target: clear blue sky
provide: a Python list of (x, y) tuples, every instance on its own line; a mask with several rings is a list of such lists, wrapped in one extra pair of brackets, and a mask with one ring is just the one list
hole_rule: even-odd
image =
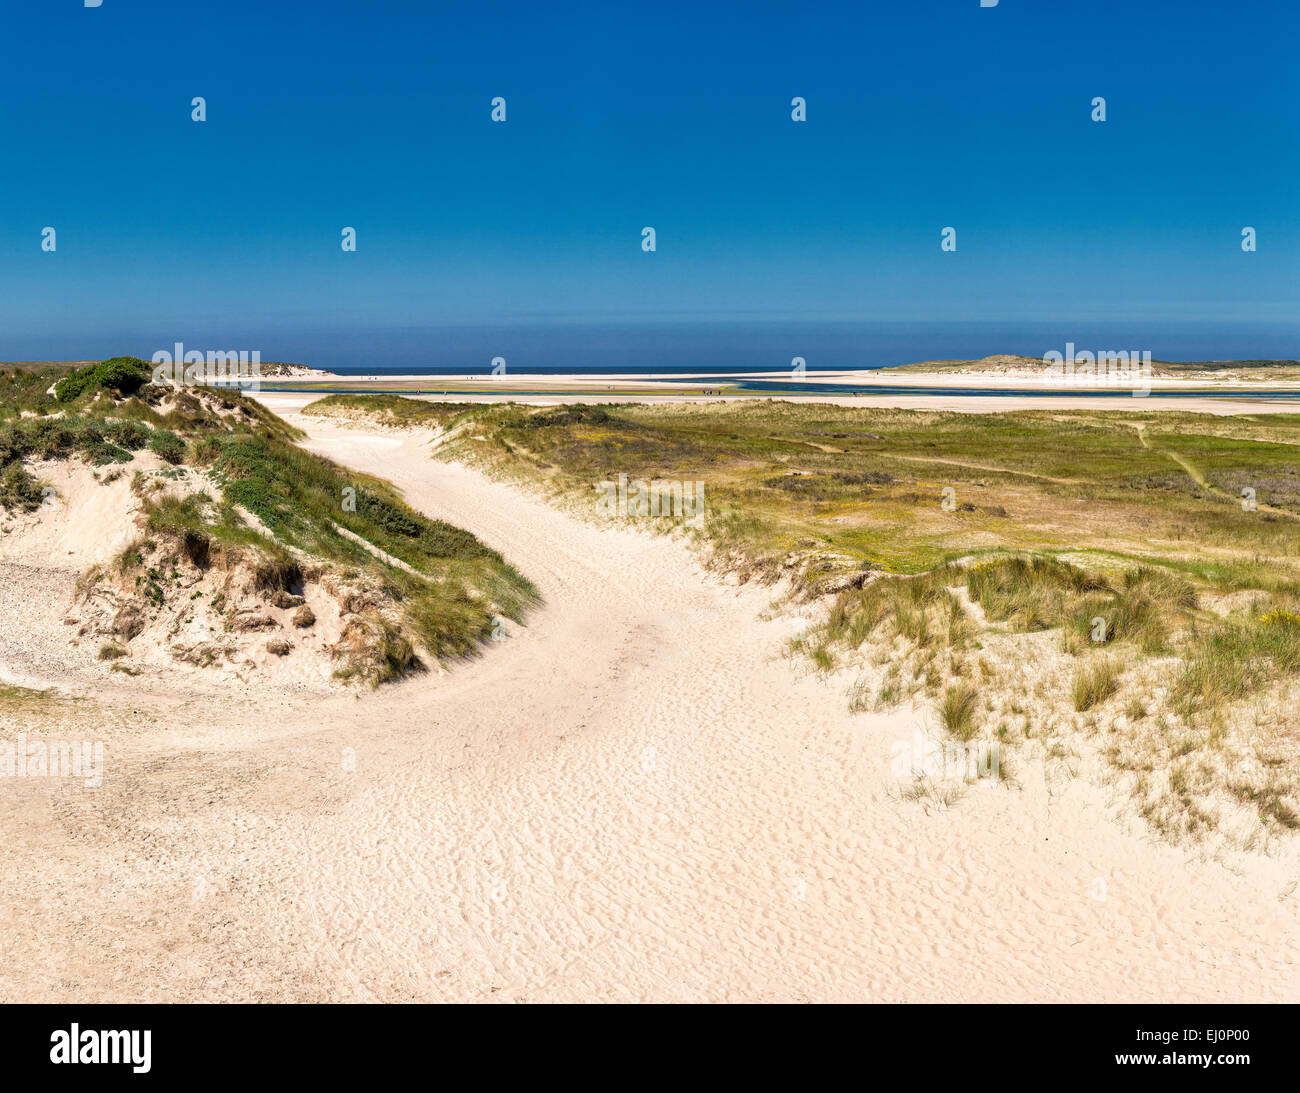
[[(90, 10), (79, 0), (7, 1), (0, 16), (0, 359), (146, 352), (176, 340), (238, 346), (258, 337), (268, 358), (302, 359), (327, 344), (329, 332), (435, 329), (450, 323), (814, 320), (1007, 323), (1295, 325), (1300, 281), (1300, 66), (1300, 5), (1288, 0), (1007, 0), (983, 10), (977, 0), (816, 3), (501, 3), (109, 0)], [(1241, 253), (1240, 229), (1258, 229), (1258, 253)], [(640, 251), (642, 226), (657, 228), (658, 253)], [(508, 122), (490, 122), (490, 99), (507, 98)], [(342, 227), (358, 229), (357, 253), (340, 251)], [(957, 228), (957, 253), (940, 251), (942, 227)], [(207, 122), (189, 120), (194, 95), (207, 98)], [(1089, 120), (1094, 95), (1107, 98), (1107, 122)], [(790, 121), (793, 96), (807, 99), (807, 123)], [(44, 226), (57, 228), (57, 253), (40, 250)]]

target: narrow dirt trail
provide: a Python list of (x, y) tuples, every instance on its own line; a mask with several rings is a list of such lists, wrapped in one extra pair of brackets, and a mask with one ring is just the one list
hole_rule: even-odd
[[(347, 430), (300, 417), (311, 450), (394, 482), (420, 510), (473, 531), (537, 582), (546, 605), (479, 660), (367, 696), (268, 707), (250, 702), (190, 708), (191, 720), (123, 753), (131, 773), (106, 784), (92, 806), (54, 806), (60, 840), (40, 843), (48, 870), (36, 888), (44, 913), (17, 940), (32, 964), (0, 979), (5, 996), (180, 999), (581, 1001), (586, 1000), (1287, 1000), (1300, 993), (1300, 946), (1292, 864), (1260, 857), (1229, 868), (1153, 842), (1139, 823), (1118, 821), (1104, 789), (1042, 770), (1018, 769), (1019, 787), (974, 788), (948, 812), (901, 801), (889, 768), (892, 748), (931, 720), (923, 710), (851, 715), (842, 685), (803, 674), (779, 655), (791, 623), (757, 621), (772, 593), (733, 587), (701, 570), (681, 542), (583, 522), (465, 468), (433, 463), (420, 436)], [(77, 946), (107, 946), (97, 959), (72, 959)], [(12, 846), (3, 865), (33, 868)]]
[[(1146, 434), (1146, 424), (1136, 425), (1138, 437), (1143, 447), (1165, 456), (1178, 465), (1200, 488), (1234, 505), (1242, 503), (1242, 498), (1231, 494), (1215, 486), (1209, 482), (1204, 473), (1185, 457), (1168, 449), (1153, 446)], [(1300, 519), (1296, 513), (1256, 501), (1254, 510), (1292, 520)]]
[(933, 457), (903, 454), (892, 452), (888, 455), (892, 459), (925, 464), (955, 466), (992, 473), (1026, 478), (1066, 485), (1075, 485), (1088, 482), (1088, 479), (1049, 476), (1034, 472), (937, 456)]

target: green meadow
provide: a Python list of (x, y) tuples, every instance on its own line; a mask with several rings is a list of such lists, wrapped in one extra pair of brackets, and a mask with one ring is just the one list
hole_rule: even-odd
[[(313, 404), (308, 413), (374, 412), (396, 423), (437, 425), (453, 434), (442, 449), (586, 489), (621, 472), (638, 479), (703, 480), (709, 495), (709, 538), (743, 553), (751, 566), (786, 573), (802, 557), (839, 559), (839, 568), (919, 574), (960, 558), (1013, 551), (1088, 552), (1116, 562), (1160, 559), (1226, 588), (1252, 579), (1255, 555), (1276, 560), (1288, 574), (1300, 556), (1300, 415), (1223, 418), (1173, 412), (1030, 412), (971, 415), (759, 401), (658, 405), (567, 406), (547, 409), (429, 403), (392, 396), (332, 396)], [(1254, 489), (1255, 508), (1243, 507), (1242, 489)]]

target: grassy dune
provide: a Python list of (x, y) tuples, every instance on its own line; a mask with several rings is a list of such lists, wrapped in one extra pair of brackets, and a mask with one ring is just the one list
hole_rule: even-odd
[[(131, 462), (134, 452), (148, 449), (169, 463), (199, 469), (220, 487), (219, 499), (200, 491), (179, 497), (141, 483), (149, 545), (165, 542), (202, 568), (217, 560), (245, 559), (284, 591), (307, 570), (326, 571), (376, 591), (376, 604), (393, 608), (358, 620), (366, 635), (339, 674), (379, 682), (419, 669), (418, 646), (437, 659), (468, 656), (490, 637), (497, 614), (518, 620), (538, 596), (530, 582), (468, 532), (411, 510), (386, 482), (339, 467), (294, 445), (297, 432), (257, 402), (210, 388), (177, 391), (151, 386), (145, 362), (121, 358), (72, 372), (57, 369), (0, 371), (0, 507), (12, 513), (30, 511), (41, 503), (41, 484), (27, 465), (33, 460), (78, 458), (96, 466)], [(119, 559), (119, 569), (141, 568), (141, 551), (133, 547)]]
[(701, 536), (715, 564), (763, 581), (788, 576), (802, 595), (826, 603), (826, 620), (797, 643), (821, 670), (859, 670), (854, 707), (887, 706), (908, 696), (930, 696), (955, 735), (1030, 743), (1069, 769), (1088, 754), (1105, 756), (1112, 776), (1128, 785), (1151, 823), (1174, 835), (1201, 835), (1246, 813), (1262, 834), (1300, 826), (1300, 718), (1295, 712), (1300, 678), (1300, 416), (1222, 417), (1177, 413), (1048, 411), (971, 415), (774, 402), (556, 407), (459, 406), (336, 395), (311, 405), (309, 414), (357, 416), (375, 411), (394, 421), (440, 428), (440, 453), (543, 485), (585, 505), (597, 482), (618, 477), (705, 482), (708, 502)]

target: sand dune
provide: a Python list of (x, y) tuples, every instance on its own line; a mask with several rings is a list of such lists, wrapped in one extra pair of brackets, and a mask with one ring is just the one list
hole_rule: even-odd
[(1019, 769), (1020, 787), (975, 788), (948, 811), (901, 800), (889, 769), (892, 743), (933, 726), (927, 709), (851, 715), (842, 687), (799, 672), (781, 653), (791, 620), (762, 621), (773, 591), (734, 587), (702, 570), (682, 542), (580, 521), (466, 468), (430, 462), (422, 434), (370, 433), (297, 417), (312, 450), (395, 482), (417, 508), (470, 530), (519, 565), (539, 586), (547, 604), (479, 660), (375, 693), (318, 700), (133, 698), (103, 697), (117, 717), (86, 716), (108, 742), (110, 775), (98, 791), (5, 786), (3, 875), (31, 878), (20, 894), (7, 886), (0, 915), (0, 996), (8, 1000), (453, 1000), (1094, 1001), (1291, 1000), (1300, 988), (1300, 927), (1295, 855), (1210, 861), (1158, 842), (1102, 788), (1044, 767)]

